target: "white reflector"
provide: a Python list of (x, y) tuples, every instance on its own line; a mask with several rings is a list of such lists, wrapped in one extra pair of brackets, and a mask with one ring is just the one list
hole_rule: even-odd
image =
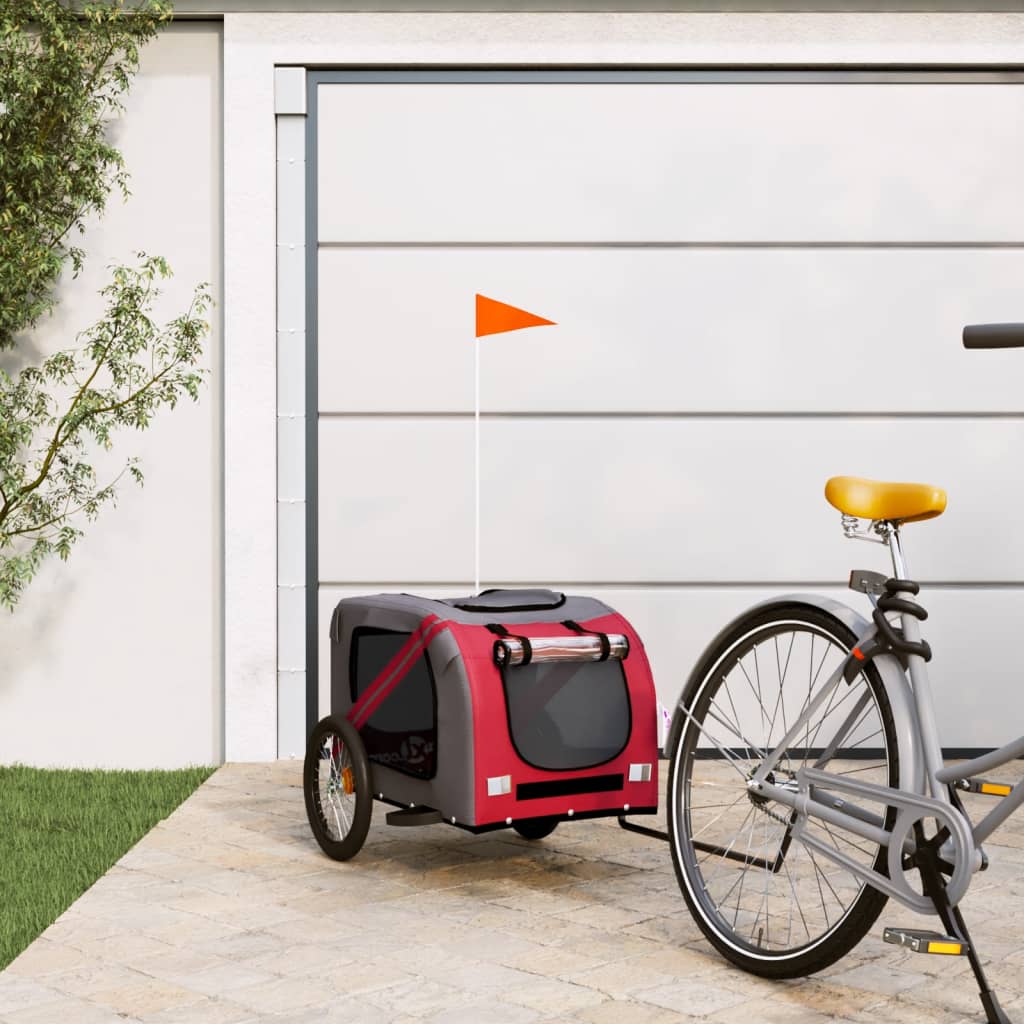
[(489, 777), (487, 780), (487, 790), (488, 796), (495, 796), (509, 794), (511, 791), (511, 779), (509, 775), (497, 777)]

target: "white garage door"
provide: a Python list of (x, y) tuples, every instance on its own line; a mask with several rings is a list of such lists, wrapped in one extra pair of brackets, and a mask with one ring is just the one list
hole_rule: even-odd
[(887, 569), (885, 549), (847, 543), (821, 492), (827, 476), (841, 473), (935, 482), (951, 492), (945, 517), (905, 531), (913, 574), (936, 585), (925, 594), (947, 747), (994, 746), (1020, 723), (994, 723), (984, 709), (1018, 701), (1018, 674), (1006, 664), (1024, 609), (1024, 536), (1016, 527), (1024, 489), (1016, 467), (1024, 451), (1021, 409), (1024, 353), (966, 353), (958, 336), (967, 321), (1024, 319), (1024, 90), (1012, 76), (789, 75), (383, 74), (320, 74), (311, 128), (318, 135), (315, 171), (318, 521), (320, 709), (329, 704), (327, 623), (340, 596), (384, 589), (447, 595), (467, 592), (473, 580), (474, 294), (482, 293), (556, 321), (557, 326), (482, 339), (482, 585), (544, 585), (599, 595), (631, 617), (647, 641), (662, 702), (673, 702), (702, 647), (733, 614), (773, 593), (811, 588), (839, 596), (850, 567)]

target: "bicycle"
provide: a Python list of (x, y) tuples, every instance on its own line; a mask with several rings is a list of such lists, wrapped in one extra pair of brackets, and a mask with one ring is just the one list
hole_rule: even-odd
[[(927, 667), (932, 653), (920, 630), (928, 613), (917, 599), (920, 587), (909, 578), (900, 528), (942, 514), (947, 500), (942, 489), (837, 476), (826, 484), (826, 499), (841, 513), (844, 536), (884, 543), (892, 557), (893, 577), (855, 569), (849, 587), (867, 596), (873, 607), (870, 621), (838, 601), (803, 594), (770, 600), (744, 612), (714, 639), (697, 664), (680, 698), (664, 750), (669, 758), (668, 830), (676, 874), (689, 909), (705, 936), (730, 962), (754, 974), (777, 979), (803, 976), (829, 966), (850, 951), (871, 928), (890, 896), (915, 912), (937, 915), (945, 932), (887, 927), (882, 938), (916, 952), (968, 956), (989, 1024), (1010, 1024), (982, 968), (959, 907), (974, 875), (989, 865), (982, 844), (1024, 801), (1024, 781), (1014, 785), (988, 781), (981, 776), (1024, 754), (1024, 737), (961, 764), (943, 766)], [(1024, 347), (1024, 323), (966, 326), (962, 340), (967, 349)], [(988, 814), (973, 823), (964, 808), (960, 792), (980, 793), (1002, 798)]]

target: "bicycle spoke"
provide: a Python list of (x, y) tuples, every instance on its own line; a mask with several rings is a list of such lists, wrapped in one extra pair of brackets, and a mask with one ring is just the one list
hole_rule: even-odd
[(739, 766), (740, 762), (738, 758), (734, 758), (693, 716), (692, 713), (685, 709), (681, 709), (684, 715), (691, 724), (695, 725), (698, 730), (709, 740), (722, 755), (726, 762), (737, 771), (741, 778), (746, 782), (747, 776)]
[(336, 798), (332, 793), (328, 797), (328, 802), (337, 827), (338, 836), (339, 838), (345, 835), (345, 829), (343, 829), (339, 816)]
[[(722, 867), (723, 863), (728, 863), (728, 859), (727, 855), (735, 844), (737, 836), (730, 843), (721, 853), (717, 853), (709, 852), (707, 859), (713, 856), (717, 856), (719, 860), (713, 875), (707, 878), (704, 887), (707, 890)], [(739, 828), (742, 829), (748, 819), (753, 816), (753, 808), (750, 808)]]
[(777, 636), (773, 640), (773, 645), (775, 650), (777, 671), (779, 678), (779, 686), (771, 721), (769, 728), (768, 747), (771, 750), (771, 738), (774, 733), (775, 722), (780, 711), (782, 712), (783, 728), (783, 735), (788, 734), (783, 697), (785, 689), (781, 670)]
[[(843, 852), (839, 844), (839, 838), (849, 846), (863, 853), (873, 860), (876, 852), (861, 846), (852, 840), (845, 837), (837, 837), (825, 821), (821, 821), (820, 824), (831, 840), (833, 845), (838, 852)], [(854, 879), (858, 885), (863, 884), (856, 874), (844, 865), (842, 866)]]
[(846, 775), (858, 773), (866, 771), (877, 770), (885, 765), (880, 762), (875, 764), (871, 764), (864, 766), (834, 773), (840, 775)]
[[(741, 661), (737, 663), (743, 674), (750, 688), (752, 693), (757, 701), (757, 705), (762, 719), (762, 727), (767, 724), (767, 719), (760, 691), (759, 680), (756, 690), (754, 684)], [(757, 670), (756, 647), (754, 648), (755, 674), (757, 674)]]
[(813, 851), (810, 847), (806, 847), (816, 875), (817, 886), (820, 897), (823, 915), (827, 925), (829, 920), (823, 892), (821, 885), (821, 880), (823, 876), (821, 871), (818, 867), (816, 859)]
[(755, 752), (758, 758), (762, 758), (766, 755), (766, 751), (762, 751), (754, 744), (747, 739), (744, 735), (721, 718), (709, 707), (706, 713), (709, 715), (731, 732), (743, 743), (748, 755), (748, 759), (751, 759), (751, 749)]
[(746, 792), (741, 792), (739, 796), (730, 804), (710, 821), (704, 824), (700, 829), (693, 833), (693, 838), (697, 838), (712, 825), (719, 820), (726, 814), (728, 810), (740, 803), (746, 796)]
[[(742, 899), (743, 886), (747, 875), (746, 870), (739, 872), (739, 890), (733, 922), (733, 928), (736, 927)], [(752, 829), (748, 835), (745, 856), (749, 857), (753, 835)]]
[(783, 867), (788, 879), (793, 899), (791, 905), (791, 918), (792, 916), (792, 906), (795, 905), (798, 909), (803, 926), (808, 939), (812, 937), (803, 911), (801, 902), (797, 896), (796, 889), (788, 863), (784, 861)]

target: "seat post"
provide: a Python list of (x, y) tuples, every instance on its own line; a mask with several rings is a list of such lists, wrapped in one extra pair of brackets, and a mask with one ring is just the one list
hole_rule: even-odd
[(887, 522), (885, 525), (887, 528), (885, 536), (891, 555), (895, 577), (899, 579), (909, 579), (909, 572), (903, 550), (898, 523)]

